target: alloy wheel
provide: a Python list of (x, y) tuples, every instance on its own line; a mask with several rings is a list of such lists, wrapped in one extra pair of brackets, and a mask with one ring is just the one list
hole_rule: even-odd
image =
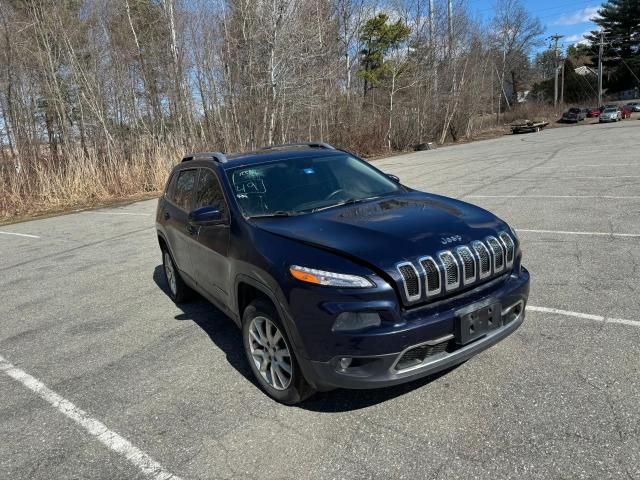
[(291, 383), (293, 372), (291, 354), (284, 337), (275, 323), (263, 316), (257, 316), (252, 320), (248, 330), (250, 351), (253, 360), (262, 378), (272, 387), (277, 390), (286, 390)]

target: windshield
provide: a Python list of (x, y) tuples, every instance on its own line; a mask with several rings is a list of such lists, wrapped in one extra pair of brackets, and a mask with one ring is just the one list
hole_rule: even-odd
[(604, 113), (616, 113), (617, 111), (617, 109), (615, 108), (608, 108), (604, 110)]
[(230, 170), (227, 174), (231, 185), (243, 214), (248, 217), (261, 216), (293, 215), (317, 210), (348, 203), (353, 203), (399, 191), (401, 187), (390, 179), (365, 163), (345, 153), (335, 155), (310, 158), (287, 159), (263, 164), (245, 166)]

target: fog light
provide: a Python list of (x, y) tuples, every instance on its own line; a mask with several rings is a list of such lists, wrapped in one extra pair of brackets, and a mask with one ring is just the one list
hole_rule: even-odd
[(355, 312), (342, 312), (336, 319), (332, 328), (333, 331), (355, 331), (367, 328), (381, 326), (381, 319), (378, 313), (372, 312), (373, 313)]
[(346, 370), (351, 364), (352, 362), (352, 358), (348, 357), (344, 357), (342, 358), (341, 358), (339, 363), (342, 370)]

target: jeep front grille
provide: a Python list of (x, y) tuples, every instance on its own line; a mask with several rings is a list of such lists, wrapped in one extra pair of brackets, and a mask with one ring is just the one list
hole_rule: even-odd
[(501, 232), (496, 236), (490, 236), (481, 241), (474, 241), (470, 244), (458, 247), (453, 251), (445, 250), (434, 256), (419, 257), (416, 263), (406, 261), (397, 265), (406, 302), (411, 303), (442, 296), (450, 292), (466, 287), (475, 285), (485, 281), (509, 270), (515, 263), (516, 245), (514, 240), (508, 232)]

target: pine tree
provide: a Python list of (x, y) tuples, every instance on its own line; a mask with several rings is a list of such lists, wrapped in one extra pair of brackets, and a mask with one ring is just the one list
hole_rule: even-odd
[[(605, 48), (604, 53), (605, 65), (609, 68), (610, 78), (606, 86), (610, 91), (617, 91), (640, 87), (640, 0), (608, 0), (598, 12), (599, 16), (594, 21), (600, 28), (604, 35)], [(600, 40), (600, 31), (593, 31), (589, 37), (594, 51), (597, 51)]]
[(401, 20), (392, 23), (388, 23), (389, 19), (388, 15), (381, 13), (366, 22), (362, 28), (360, 34), (360, 38), (365, 46), (361, 53), (361, 63), (363, 67), (358, 71), (357, 75), (364, 79), (364, 96), (370, 88), (378, 85), (382, 79), (388, 72), (388, 65), (385, 59), (385, 54), (402, 44), (408, 37), (411, 31)]

